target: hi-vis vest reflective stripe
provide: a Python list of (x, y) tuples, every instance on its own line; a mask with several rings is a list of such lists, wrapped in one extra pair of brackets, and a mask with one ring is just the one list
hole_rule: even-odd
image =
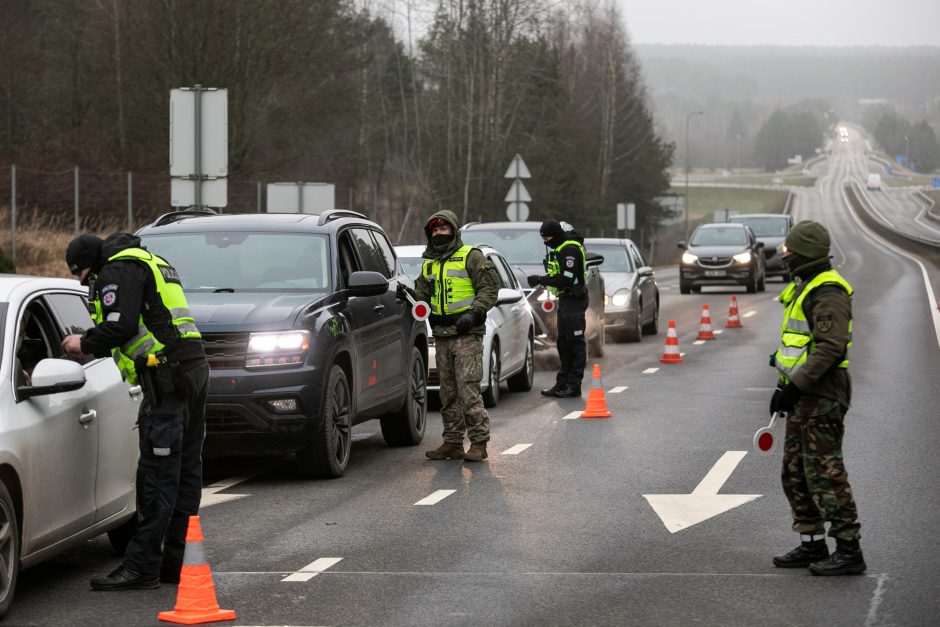
[(423, 268), (423, 275), (433, 286), (433, 293), (430, 304), (432, 315), (448, 315), (467, 311), (471, 306), (475, 297), (475, 290), (466, 267), (466, 258), (474, 246), (464, 245), (456, 251), (447, 259), (442, 264), (441, 260), (433, 259), (425, 261)]
[[(851, 296), (854, 290), (835, 270), (827, 270), (819, 274), (810, 281), (797, 298), (793, 298), (798, 284), (791, 282), (778, 297), (786, 307), (781, 328), (781, 343), (775, 354), (775, 365), (781, 381), (786, 383), (792, 375), (806, 360), (815, 347), (811, 329), (802, 306), (804, 300), (811, 291), (824, 284), (838, 284)], [(847, 368), (849, 363), (847, 356), (852, 344), (852, 323), (850, 319), (848, 339), (845, 348), (845, 359), (836, 367)]]
[[(550, 251), (546, 260), (545, 266), (548, 276), (556, 276), (561, 274), (573, 280), (573, 285), (587, 285), (587, 274), (585, 250), (582, 244), (574, 240), (567, 240), (554, 249)], [(580, 250), (582, 258), (582, 265), (583, 273), (580, 277), (575, 276), (574, 272), (562, 269), (558, 260), (558, 256), (561, 250), (568, 245), (574, 245)], [(557, 295), (559, 292), (558, 288), (549, 286), (547, 289), (552, 294)], [(565, 293), (563, 288), (560, 293)]]
[[(108, 261), (135, 260), (145, 263), (150, 269), (154, 277), (157, 291), (164, 306), (170, 311), (173, 324), (182, 339), (202, 339), (190, 313), (186, 299), (176, 270), (161, 258), (145, 250), (137, 248), (127, 248), (110, 257)], [(137, 357), (149, 354), (154, 354), (163, 349), (164, 345), (158, 341), (146, 327), (141, 315), (138, 321), (138, 332), (119, 349), (120, 357), (114, 357), (129, 383), (136, 384), (137, 378), (133, 363)], [(96, 304), (96, 311), (100, 311)]]

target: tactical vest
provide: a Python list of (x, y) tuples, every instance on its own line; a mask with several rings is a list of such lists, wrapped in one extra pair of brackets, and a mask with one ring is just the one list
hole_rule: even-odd
[[(123, 260), (135, 260), (146, 264), (153, 274), (157, 292), (164, 306), (170, 311), (173, 324), (181, 339), (202, 339), (189, 310), (187, 302), (176, 270), (161, 258), (143, 249), (137, 248), (127, 248), (108, 258), (108, 262)], [(124, 378), (131, 384), (137, 384), (137, 377), (133, 362), (137, 357), (158, 352), (164, 347), (145, 326), (142, 315), (138, 320), (138, 332), (120, 347), (113, 349), (112, 355)], [(100, 301), (96, 299), (93, 303), (95, 312), (92, 317), (97, 324), (101, 324), (104, 320)]]
[[(835, 270), (827, 270), (814, 277), (795, 299), (794, 295), (798, 284), (792, 281), (783, 291), (777, 299), (786, 306), (781, 327), (781, 343), (775, 354), (775, 365), (780, 379), (784, 384), (789, 382), (791, 376), (806, 360), (815, 347), (811, 329), (802, 306), (805, 299), (816, 288), (825, 284), (835, 284), (841, 286), (851, 296), (854, 290)], [(852, 344), (852, 321), (850, 320), (843, 361), (838, 364), (838, 368), (848, 368), (849, 362), (847, 356)]]
[[(573, 280), (573, 286), (585, 286), (587, 283), (587, 272), (585, 250), (583, 246), (580, 242), (573, 240), (567, 240), (555, 248), (550, 250), (544, 264), (548, 276), (551, 277), (561, 274)], [(580, 250), (582, 258), (582, 264), (583, 274), (580, 276), (575, 276), (574, 272), (562, 269), (558, 260), (558, 257), (561, 250), (568, 245), (574, 245)], [(552, 295), (564, 294), (567, 289), (560, 289), (550, 286), (546, 288)]]
[(431, 259), (424, 262), (422, 273), (425, 279), (433, 285), (433, 293), (430, 304), (431, 314), (436, 316), (456, 314), (469, 310), (475, 297), (475, 290), (466, 267), (466, 258), (474, 247), (469, 245), (464, 245), (445, 260)]

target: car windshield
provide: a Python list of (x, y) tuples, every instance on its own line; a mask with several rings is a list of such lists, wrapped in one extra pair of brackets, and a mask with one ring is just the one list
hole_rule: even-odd
[(711, 227), (697, 229), (693, 234), (690, 244), (694, 246), (744, 246), (748, 242), (747, 237), (743, 229), (738, 227)]
[(611, 244), (587, 244), (587, 251), (599, 254), (604, 257), (604, 261), (600, 267), (601, 273), (614, 272), (623, 273), (632, 272), (633, 268), (625, 247), (621, 245)]
[(147, 235), (140, 237), (148, 249), (164, 258), (178, 270), (186, 291), (256, 291), (295, 292), (326, 291), (330, 288), (329, 241), (325, 234), (267, 233), (236, 232), (221, 232)]
[(399, 260), (403, 268), (405, 275), (412, 278), (416, 278), (421, 274), (423, 262), (426, 260), (421, 257), (399, 257)]
[(750, 218), (735, 218), (732, 222), (745, 224), (750, 227), (757, 237), (786, 237), (788, 221), (786, 217), (752, 217)]
[(545, 257), (547, 249), (536, 227), (532, 230), (522, 229), (496, 229), (474, 229), (461, 232), (461, 238), (464, 243), (474, 245), (488, 244), (500, 252), (512, 265), (532, 265), (541, 264)]

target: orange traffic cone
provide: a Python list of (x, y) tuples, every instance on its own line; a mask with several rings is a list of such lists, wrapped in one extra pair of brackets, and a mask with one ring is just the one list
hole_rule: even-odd
[(738, 307), (736, 298), (733, 294), (730, 298), (730, 302), (728, 318), (724, 328), (741, 328), (743, 325), (739, 316)]
[(607, 407), (606, 400), (601, 377), (601, 372), (599, 364), (595, 364), (593, 369), (592, 384), (586, 403), (585, 409), (580, 416), (580, 418), (605, 418), (612, 416)]
[(697, 338), (699, 340), (712, 340), (716, 339), (712, 329), (710, 315), (709, 306), (704, 303), (701, 318), (699, 332)]
[(662, 363), (684, 363), (678, 348), (678, 340), (674, 321), (670, 319), (665, 344), (665, 349), (660, 361)]
[(222, 610), (217, 603), (214, 584), (209, 564), (207, 563), (203, 546), (203, 537), (199, 517), (190, 515), (186, 538), (186, 542), (176, 604), (173, 611), (161, 612), (157, 615), (159, 620), (185, 624), (196, 624), (226, 620), (234, 620), (236, 616), (235, 610)]

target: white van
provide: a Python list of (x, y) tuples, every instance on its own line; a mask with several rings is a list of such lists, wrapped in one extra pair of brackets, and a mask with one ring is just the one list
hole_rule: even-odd
[(882, 184), (881, 175), (877, 173), (868, 174), (866, 186), (868, 190), (882, 190)]

